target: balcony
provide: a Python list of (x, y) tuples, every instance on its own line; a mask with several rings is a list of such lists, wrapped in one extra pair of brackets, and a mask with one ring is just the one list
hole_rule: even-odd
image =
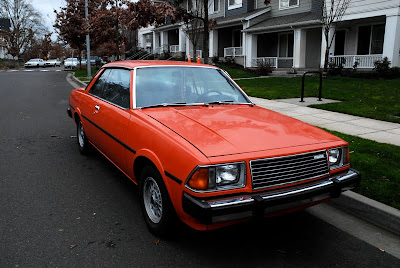
[(373, 55), (352, 55), (334, 56), (330, 56), (329, 58), (329, 62), (332, 63), (336, 64), (338, 66), (343, 66), (343, 68), (353, 68), (353, 67), (357, 61), (357, 68), (374, 68), (374, 62), (379, 61), (377, 60), (382, 60), (383, 56), (380, 54), (377, 54)]
[(242, 47), (226, 47), (228, 48), (224, 48), (224, 57), (232, 57), (243, 56), (243, 51)]

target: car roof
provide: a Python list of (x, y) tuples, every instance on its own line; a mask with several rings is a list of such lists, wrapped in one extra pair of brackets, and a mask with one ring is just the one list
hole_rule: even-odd
[(150, 60), (128, 60), (124, 61), (120, 61), (112, 62), (104, 65), (102, 66), (106, 68), (109, 67), (118, 67), (133, 68), (140, 67), (159, 66), (182, 66), (203, 67), (208, 67), (217, 68), (217, 67), (205, 64), (192, 63), (180, 61)]

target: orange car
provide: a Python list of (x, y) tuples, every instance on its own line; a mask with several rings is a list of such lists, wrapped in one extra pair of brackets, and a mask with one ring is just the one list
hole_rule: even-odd
[(167, 61), (121, 61), (104, 65), (85, 89), (76, 89), (71, 92), (68, 114), (76, 122), (79, 151), (85, 155), (92, 145), (139, 186), (141, 205), (146, 224), (154, 234), (166, 234), (174, 224), (177, 218), (196, 230), (210, 230), (253, 218), (262, 218), (305, 208), (339, 196), (341, 192), (355, 187), (360, 181), (360, 173), (350, 168), (348, 143), (318, 128), (269, 110), (256, 106), (227, 74), (219, 68), (207, 65)]

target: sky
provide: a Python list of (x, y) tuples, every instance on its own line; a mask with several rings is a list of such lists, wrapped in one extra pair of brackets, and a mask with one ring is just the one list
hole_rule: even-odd
[[(63, 0), (30, 0), (31, 3), (33, 7), (43, 15), (43, 22), (50, 32), (54, 32), (53, 25), (55, 21), (55, 14), (53, 10), (55, 9), (59, 11), (61, 7), (65, 7), (65, 1)], [(54, 33), (51, 40), (56, 41), (57, 37)]]

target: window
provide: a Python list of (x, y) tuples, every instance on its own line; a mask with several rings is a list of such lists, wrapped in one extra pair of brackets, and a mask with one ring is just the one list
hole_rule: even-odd
[(339, 30), (336, 32), (335, 41), (335, 50), (334, 54), (337, 55), (346, 55), (344, 54), (345, 48), (345, 38), (346, 32), (343, 30)]
[(279, 37), (279, 54), (278, 52), (279, 57), (293, 57), (294, 36), (294, 34), (292, 33), (287, 33), (285, 34), (280, 34)]
[(282, 9), (290, 8), (294, 7), (298, 7), (299, 5), (299, 0), (280, 0), (279, 3), (279, 8)]
[(102, 98), (114, 104), (123, 108), (130, 108), (130, 77), (131, 71), (123, 69), (112, 69), (108, 77), (102, 93)]
[(130, 70), (120, 69), (106, 69), (97, 80), (96, 82), (90, 90), (90, 94), (94, 95), (107, 101), (123, 108), (130, 108)]
[(381, 24), (377, 25), (373, 25), (361, 26), (358, 29), (358, 44), (357, 53), (358, 55), (381, 54), (383, 53), (383, 48), (385, 28), (385, 24)]
[(249, 103), (246, 98), (230, 79), (225, 76), (222, 71), (211, 68), (181, 67), (150, 67), (146, 68), (138, 68), (136, 72), (136, 108), (164, 104), (172, 104), (177, 103), (181, 105), (214, 101), (225, 101), (230, 102)]
[(96, 96), (101, 97), (102, 97), (102, 94), (106, 80), (111, 71), (110, 69), (106, 69), (100, 76), (95, 83), (91, 88), (89, 93)]
[(215, 13), (219, 11), (219, 1), (221, 0), (210, 0), (209, 3), (209, 12), (211, 13)]
[(242, 7), (242, 0), (228, 0), (228, 10), (237, 8)]

